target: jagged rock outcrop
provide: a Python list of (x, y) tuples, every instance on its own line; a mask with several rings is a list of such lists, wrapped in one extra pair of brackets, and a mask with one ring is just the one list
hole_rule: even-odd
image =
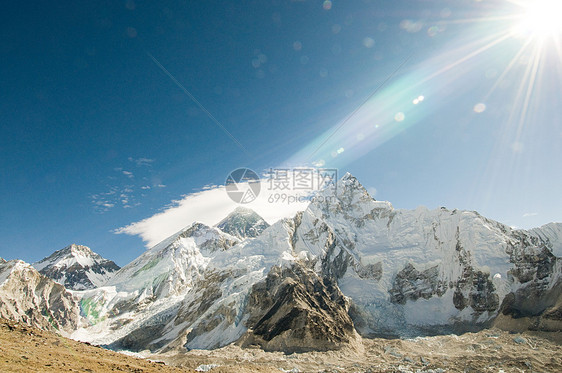
[(244, 346), (255, 344), (267, 351), (283, 351), (287, 353), (311, 351), (321, 351), (332, 350), (359, 343), (353, 323), (348, 313), (349, 304), (335, 283), (329, 279), (320, 277), (315, 272), (300, 265), (296, 264), (289, 268), (273, 267), (265, 280), (253, 285), (248, 302), (247, 310), (249, 318), (246, 324), (249, 328), (248, 333), (238, 342)]
[(61, 285), (42, 275), (30, 265), (20, 260), (12, 260), (0, 264), (0, 317), (21, 322), (46, 330), (57, 331), (63, 334), (67, 335), (78, 327), (79, 321), (79, 307), (72, 294)]
[(34, 267), (42, 274), (69, 289), (76, 290), (90, 289), (101, 286), (111, 278), (114, 273), (120, 269), (113, 261), (108, 260), (93, 252), (87, 246), (72, 244), (33, 264)]
[(242, 207), (238, 207), (215, 226), (224, 232), (242, 240), (248, 238), (254, 238), (260, 235), (263, 231), (269, 227), (269, 224), (260, 216), (255, 212), (253, 210)]
[(390, 301), (394, 303), (405, 304), (408, 300), (415, 301), (421, 298), (428, 299), (434, 296), (441, 296), (447, 291), (447, 285), (439, 277), (438, 266), (431, 267), (421, 272), (417, 271), (415, 267), (409, 262), (404, 268), (396, 274), (393, 285), (389, 292), (391, 298)]

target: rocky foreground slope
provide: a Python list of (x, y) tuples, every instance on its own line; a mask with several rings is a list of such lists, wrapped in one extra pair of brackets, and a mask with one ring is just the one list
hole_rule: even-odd
[(194, 372), (194, 370), (181, 369), (167, 366), (162, 364), (128, 356), (61, 337), (57, 334), (0, 318), (0, 350), (1, 354), (0, 367), (0, 372), (68, 372), (72, 371), (87, 372), (113, 372), (117, 371), (128, 372)]
[(409, 337), (480, 330), (495, 325), (512, 330), (562, 331), (562, 224), (553, 224), (527, 231), (514, 229), (470, 211), (439, 209), (396, 210), (389, 202), (374, 201), (356, 178), (348, 174), (338, 182), (337, 188), (324, 190), (306, 210), (289, 219), (284, 219), (254, 234), (263, 228), (256, 214), (239, 209), (215, 227), (196, 222), (150, 249), (111, 276), (101, 287), (71, 292), (79, 307), (80, 319), (72, 334), (73, 338), (119, 350), (167, 352), (220, 348), (234, 342), (243, 347), (257, 346), (267, 351), (300, 352), (346, 348), (361, 349), (361, 337)]
[(369, 339), (363, 341), (361, 350), (351, 349), (286, 355), (279, 352), (268, 352), (254, 348), (243, 348), (233, 345), (214, 350), (197, 350), (189, 351), (173, 350), (163, 354), (151, 354), (143, 351), (142, 356), (159, 362), (136, 358), (61, 337), (56, 334), (6, 320), (0, 318), (0, 372), (26, 372), (30, 371), (51, 372), (71, 371), (114, 372), (180, 372), (244, 373), (255, 372), (268, 373), (291, 372), (357, 372), (364, 373), (387, 372), (450, 373), (481, 372), (558, 372), (562, 369), (562, 351), (557, 343), (543, 336), (553, 337), (552, 333), (537, 333), (511, 334), (497, 330), (489, 330), (457, 336), (442, 336), (419, 338), (407, 340)]

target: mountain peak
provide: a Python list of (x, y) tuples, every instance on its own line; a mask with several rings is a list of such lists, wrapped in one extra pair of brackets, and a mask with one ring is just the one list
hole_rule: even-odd
[(230, 214), (235, 214), (250, 215), (257, 214), (254, 210), (241, 206), (239, 206), (235, 208), (235, 210)]
[(80, 256), (78, 255), (85, 256), (90, 256), (97, 255), (88, 247), (83, 245), (79, 245), (74, 243), (61, 250), (63, 251), (68, 250), (71, 255), (76, 256)]
[(341, 177), (342, 182), (344, 180), (357, 180), (350, 172), (346, 172), (342, 178)]
[(368, 194), (366, 188), (361, 184), (357, 178), (350, 173), (346, 171), (345, 175), (335, 182), (335, 188), (333, 184), (327, 184), (319, 191), (319, 195), (326, 197), (334, 197), (338, 199), (343, 195), (352, 193), (355, 194)]
[(77, 260), (80, 262), (84, 262), (84, 260), (102, 258), (98, 254), (94, 253), (90, 248), (86, 246), (74, 243), (54, 252), (49, 256), (36, 263), (38, 265), (33, 265), (40, 271), (43, 267), (40, 266), (39, 263), (45, 264), (45, 266), (55, 262), (60, 262), (66, 260), (70, 260), (72, 261)]
[(198, 221), (194, 221), (186, 230), (192, 232), (202, 230), (207, 230), (211, 228), (206, 224), (202, 222)]
[(8, 271), (7, 273), (11, 272), (15, 270), (20, 271), (26, 268), (32, 267), (30, 265), (30, 264), (18, 259), (13, 259), (15, 260), (5, 261), (5, 260), (1, 263), (0, 264), (4, 265), (0, 270), (0, 272), (4, 272)]
[(32, 265), (42, 274), (65, 286), (70, 289), (77, 290), (88, 289), (102, 285), (119, 268), (114, 262), (106, 259), (94, 252), (88, 246), (72, 244), (56, 252), (38, 262)]
[(215, 226), (224, 232), (241, 239), (258, 237), (269, 225), (262, 217), (253, 210), (243, 207), (237, 207), (237, 208), (217, 224)]
[(356, 189), (367, 192), (366, 191), (366, 190), (356, 177), (354, 177), (351, 173), (347, 172), (339, 181), (338, 184), (338, 188), (341, 187), (349, 189)]
[[(185, 229), (177, 236), (176, 240), (188, 237), (193, 238), (195, 243), (202, 248), (209, 248), (213, 250), (220, 248), (225, 249), (239, 242), (238, 238), (231, 235), (226, 232), (222, 231), (216, 227), (211, 227), (204, 223), (196, 221), (186, 229)], [(218, 244), (218, 248), (214, 246)]]
[(360, 183), (358, 179), (348, 172), (337, 182), (335, 188), (333, 185), (325, 187), (318, 195), (318, 198), (309, 205), (308, 209), (313, 212), (325, 217), (339, 215), (348, 217), (361, 218), (371, 213), (375, 209), (393, 210), (393, 207), (389, 202), (377, 201), (370, 195), (365, 187)]

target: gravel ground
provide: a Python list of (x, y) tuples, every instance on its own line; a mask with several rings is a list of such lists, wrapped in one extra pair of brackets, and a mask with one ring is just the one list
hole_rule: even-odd
[(531, 333), (513, 334), (493, 329), (459, 336), (451, 335), (400, 340), (374, 339), (364, 339), (360, 345), (336, 351), (289, 354), (266, 352), (258, 348), (242, 348), (232, 345), (216, 350), (171, 351), (165, 354), (151, 354), (147, 352), (139, 354), (152, 360), (162, 361), (166, 364), (117, 353), (61, 337), (55, 334), (12, 322), (0, 319), (0, 372), (55, 372), (66, 371), (89, 372), (183, 372), (206, 371), (215, 373), (232, 372), (347, 372), (442, 372), (562, 372), (562, 333)]

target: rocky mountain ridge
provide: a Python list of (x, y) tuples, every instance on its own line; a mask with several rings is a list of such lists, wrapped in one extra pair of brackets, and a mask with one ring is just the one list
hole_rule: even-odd
[(26, 323), (46, 330), (59, 332), (64, 335), (68, 335), (78, 327), (80, 319), (78, 303), (73, 295), (65, 287), (42, 275), (30, 265), (20, 260), (11, 260), (0, 264), (0, 317)]

